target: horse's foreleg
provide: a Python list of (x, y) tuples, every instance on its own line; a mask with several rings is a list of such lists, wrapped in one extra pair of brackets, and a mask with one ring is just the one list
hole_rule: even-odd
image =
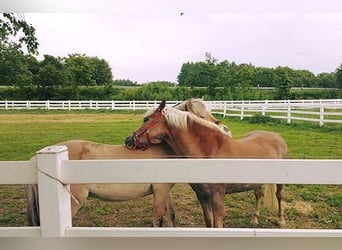
[(173, 185), (159, 184), (154, 184), (152, 185), (153, 191), (153, 227), (162, 227), (163, 225), (163, 220), (165, 213), (166, 208), (168, 207), (170, 196), (169, 197), (170, 191)]
[(72, 216), (74, 216), (86, 200), (89, 194), (89, 190), (86, 185), (84, 185), (78, 184), (80, 185), (75, 184), (74, 185), (70, 185), (71, 197), (71, 208)]
[(254, 193), (256, 201), (254, 213), (251, 220), (251, 224), (254, 225), (258, 225), (258, 220), (260, 216), (260, 210), (262, 194), (261, 185), (254, 189)]
[(168, 198), (166, 206), (166, 213), (168, 220), (169, 224), (171, 227), (175, 227), (176, 226), (175, 217), (175, 213), (174, 211), (172, 197), (171, 192), (169, 192)]
[(283, 185), (281, 184), (277, 184), (277, 188), (276, 195), (278, 202), (278, 209), (279, 225), (281, 226), (286, 224), (284, 217), (284, 212), (282, 207), (283, 191)]

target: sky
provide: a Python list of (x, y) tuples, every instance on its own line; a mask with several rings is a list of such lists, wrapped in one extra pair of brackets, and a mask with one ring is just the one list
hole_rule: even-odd
[(61, 6), (44, 6), (43, 1), (36, 8), (31, 0), (31, 5), (19, 7), (18, 12), (24, 12), (26, 21), (34, 26), (39, 43), (39, 60), (46, 54), (63, 57), (74, 52), (105, 59), (110, 65), (115, 79), (128, 79), (140, 83), (162, 80), (176, 82), (183, 63), (189, 62), (204, 61), (206, 51), (220, 61), (226, 60), (238, 63), (250, 63), (256, 66), (267, 67), (288, 66), (295, 69), (305, 69), (317, 74), (324, 72), (333, 72), (342, 62), (342, 5), (341, 1), (324, 0), (308, 1), (295, 0), (279, 1), (228, 1), (213, 0), (209, 1), (194, 0), (182, 1), (158, 1), (154, 0), (134, 1), (130, 0), (120, 1), (107, 1), (103, 4), (94, 5), (94, 1), (74, 1), (75, 5), (61, 2)]

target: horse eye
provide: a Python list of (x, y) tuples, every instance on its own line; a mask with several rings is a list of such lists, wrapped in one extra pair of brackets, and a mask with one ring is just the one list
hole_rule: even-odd
[(148, 118), (143, 118), (143, 122), (146, 123), (148, 120)]
[(202, 116), (198, 116), (202, 119), (206, 118), (203, 116)]

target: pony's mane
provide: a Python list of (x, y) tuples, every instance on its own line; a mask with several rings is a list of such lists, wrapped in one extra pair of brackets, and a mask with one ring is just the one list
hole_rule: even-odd
[[(225, 133), (219, 126), (214, 123), (210, 122), (195, 115), (189, 112), (186, 112), (186, 106), (188, 101), (183, 101), (183, 102), (174, 107), (169, 106), (165, 107), (162, 111), (164, 117), (170, 126), (186, 130), (187, 128), (187, 118), (189, 117), (190, 121), (196, 122), (213, 129), (220, 131), (220, 133), (225, 134)], [(196, 99), (191, 99), (191, 102), (196, 105), (192, 105), (193, 111), (197, 111), (199, 114), (201, 110), (202, 112), (203, 106), (210, 114), (210, 110), (201, 97)], [(156, 112), (158, 108), (153, 108), (146, 111), (145, 117), (152, 115)], [(202, 109), (199, 107), (202, 106)]]
[(204, 119), (200, 118), (193, 114), (188, 112), (183, 111), (170, 107), (166, 108), (162, 111), (162, 112), (165, 119), (167, 123), (171, 126), (185, 130), (188, 129), (187, 122), (189, 117), (190, 121), (191, 122), (195, 122), (203, 125), (210, 128), (218, 131), (223, 134), (225, 134), (224, 133), (220, 127), (214, 123), (208, 121)]
[[(203, 109), (207, 111), (208, 113), (212, 112), (210, 110), (204, 101), (200, 98), (194, 98), (190, 99), (193, 105), (192, 104), (192, 109), (198, 113), (200, 113)], [(187, 108), (186, 107), (188, 103), (188, 101), (184, 101), (173, 107), (175, 108), (182, 111), (186, 111)], [(157, 108), (151, 108), (145, 112), (145, 117), (148, 116), (152, 115), (155, 111), (156, 113)], [(202, 109), (200, 108), (201, 106), (202, 108)]]

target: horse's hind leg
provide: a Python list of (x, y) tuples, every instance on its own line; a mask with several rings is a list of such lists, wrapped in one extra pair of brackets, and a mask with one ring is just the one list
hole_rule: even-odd
[(222, 189), (221, 192), (218, 191), (213, 194), (212, 201), (213, 215), (214, 223), (214, 227), (219, 228), (223, 228), (224, 209), (224, 203), (225, 189)]
[(259, 224), (258, 220), (260, 216), (260, 210), (262, 194), (261, 185), (260, 185), (254, 189), (254, 193), (256, 201), (254, 213), (251, 220), (251, 224), (253, 225), (257, 225)]
[(279, 225), (282, 226), (286, 224), (284, 217), (284, 212), (282, 207), (283, 191), (283, 185), (281, 184), (277, 184), (277, 188), (276, 195), (278, 202), (278, 213), (279, 221)]
[(172, 197), (171, 192), (169, 192), (169, 194), (166, 206), (166, 214), (168, 219), (169, 225), (169, 226), (174, 227), (176, 226), (175, 217), (175, 213), (174, 211)]
[(210, 198), (208, 194), (204, 194), (205, 192), (200, 188), (199, 184), (190, 184), (190, 185), (195, 193), (201, 205), (203, 212), (206, 227), (214, 227), (214, 221), (212, 205), (210, 201), (211, 197)]
[(36, 184), (27, 184), (29, 185), (25, 185), (25, 189), (27, 200), (27, 218), (29, 226), (39, 226), (40, 224), (39, 204), (38, 189), (38, 185)]

